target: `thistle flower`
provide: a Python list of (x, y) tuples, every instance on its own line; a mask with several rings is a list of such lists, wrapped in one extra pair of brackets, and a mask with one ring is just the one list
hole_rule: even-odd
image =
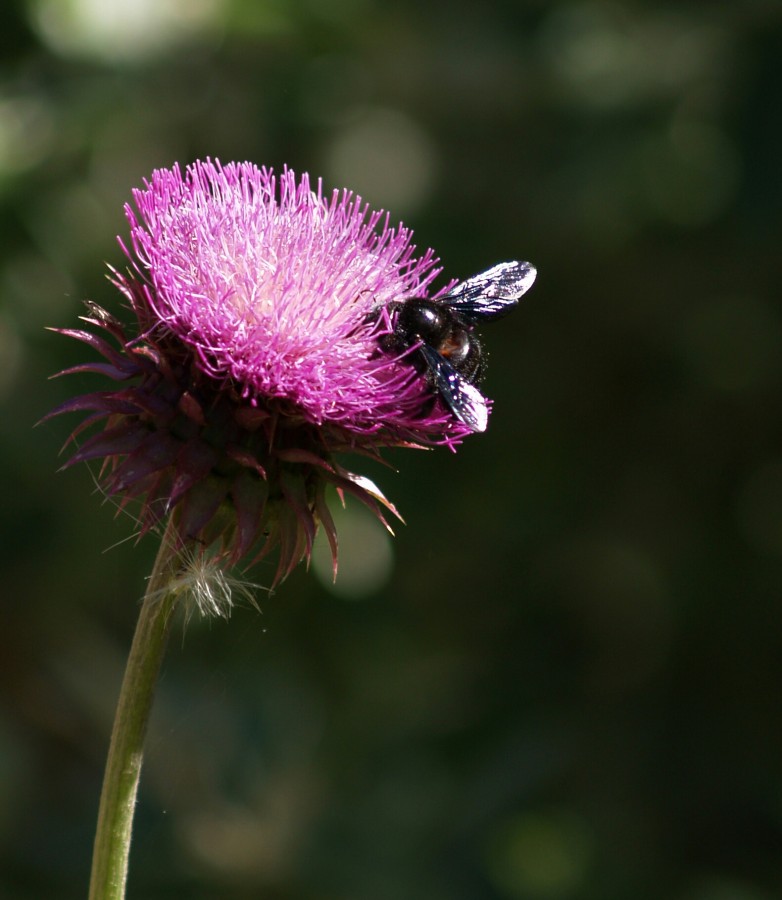
[(393, 328), (389, 309), (403, 297), (426, 297), (439, 270), (431, 249), (416, 257), (410, 231), (365, 206), (359, 197), (345, 191), (327, 195), (287, 169), (280, 175), (248, 163), (224, 165), (209, 161), (155, 172), (126, 208), (131, 244), (120, 243), (131, 264), (124, 273), (112, 269), (110, 278), (126, 298), (136, 319), (131, 329), (92, 302), (82, 320), (97, 330), (57, 329), (87, 344), (104, 358), (59, 373), (93, 372), (107, 377), (118, 384), (67, 401), (51, 413), (87, 412), (69, 440), (98, 425), (68, 461), (102, 460), (101, 487), (122, 505), (139, 500), (142, 533), (173, 513), (181, 538), (217, 548), (230, 562), (259, 558), (278, 548), (277, 582), (310, 553), (319, 523), (329, 539), (336, 572), (337, 538), (324, 493), (328, 484), (358, 497), (387, 525), (385, 514), (398, 512), (371, 481), (344, 468), (338, 457), (349, 451), (377, 457), (382, 447), (444, 444), (453, 447), (470, 431), (436, 398), (425, 376), (401, 354), (390, 354), (380, 349)]

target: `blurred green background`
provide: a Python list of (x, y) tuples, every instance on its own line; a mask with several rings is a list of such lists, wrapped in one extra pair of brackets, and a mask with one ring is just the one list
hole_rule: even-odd
[[(516, 314), (483, 332), (491, 356), (485, 391), (496, 400), (490, 430), (459, 450), (392, 455), (399, 472), (369, 470), (406, 517), (393, 544), (349, 506), (343, 525), (343, 578), (333, 590), (317, 564), (225, 622), (176, 629), (156, 702), (138, 810), (128, 898), (143, 900), (768, 900), (782, 896), (782, 314), (782, 5), (772, 0), (703, 3), (317, 0), (18, 0), (0, 6), (0, 525), (0, 897), (4, 900), (85, 898), (98, 794), (114, 703), (155, 541), (133, 542), (133, 523), (101, 502), (87, 466), (57, 474), (58, 452), (73, 421), (32, 425), (61, 399), (96, 384), (87, 376), (49, 382), (48, 375), (90, 353), (43, 328), (74, 325), (84, 297), (118, 310), (103, 263), (122, 265), (123, 203), (152, 168), (209, 156), (310, 171), (330, 187), (347, 185), (414, 228), (419, 247), (435, 246), (449, 277), (466, 277), (502, 259), (528, 258), (539, 267), (539, 281)], [(271, 567), (247, 575), (268, 583)]]

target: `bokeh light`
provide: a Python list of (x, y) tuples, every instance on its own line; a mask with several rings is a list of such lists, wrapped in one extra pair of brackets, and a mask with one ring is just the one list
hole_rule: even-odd
[(45, 43), (56, 52), (68, 56), (83, 56), (112, 64), (134, 62), (160, 55), (197, 36), (215, 32), (223, 0), (115, 0), (111, 4), (96, 0), (34, 0), (31, 5), (32, 20)]

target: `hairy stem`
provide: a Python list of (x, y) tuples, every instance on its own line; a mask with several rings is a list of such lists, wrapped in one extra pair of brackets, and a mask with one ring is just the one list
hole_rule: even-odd
[(128, 659), (117, 706), (102, 788), (93, 856), (89, 900), (124, 900), (134, 810), (143, 756), (143, 746), (156, 684), (179, 596), (167, 590), (181, 567), (182, 546), (172, 518), (162, 540), (145, 595)]

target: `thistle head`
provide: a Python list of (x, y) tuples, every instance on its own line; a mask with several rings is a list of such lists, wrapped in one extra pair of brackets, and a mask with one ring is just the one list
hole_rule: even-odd
[(130, 326), (91, 302), (83, 319), (90, 329), (60, 329), (91, 347), (102, 358), (65, 371), (97, 373), (111, 381), (110, 387), (71, 399), (53, 411), (87, 413), (70, 438), (86, 437), (68, 461), (101, 460), (101, 486), (123, 506), (137, 500), (142, 532), (174, 514), (181, 537), (214, 548), (232, 563), (279, 551), (275, 582), (310, 554), (317, 526), (322, 525), (330, 542), (336, 572), (337, 538), (326, 500), (326, 486), (357, 496), (384, 522), (397, 512), (371, 481), (346, 469), (341, 461), (350, 452), (377, 457), (383, 447), (443, 444), (453, 447), (470, 431), (436, 398), (426, 377), (406, 356), (383, 352), (383, 340), (393, 331), (390, 311), (401, 298), (426, 297), (439, 270), (432, 250), (417, 255), (408, 229), (389, 226), (388, 217), (371, 210), (347, 190), (326, 195), (320, 187), (286, 169), (279, 175), (248, 163), (224, 165), (209, 161), (154, 172), (126, 207), (131, 239), (120, 243), (130, 262), (125, 271), (112, 270), (111, 278), (133, 312)]

